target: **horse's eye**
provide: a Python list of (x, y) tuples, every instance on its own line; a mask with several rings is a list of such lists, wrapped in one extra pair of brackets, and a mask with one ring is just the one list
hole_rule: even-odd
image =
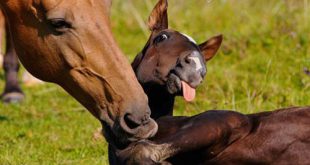
[(154, 43), (158, 44), (159, 43), (169, 38), (167, 34), (163, 34), (158, 36), (154, 39)]
[(52, 28), (57, 32), (63, 33), (66, 30), (70, 28), (72, 28), (71, 24), (65, 20), (61, 18), (58, 18), (54, 19), (50, 19), (49, 22)]

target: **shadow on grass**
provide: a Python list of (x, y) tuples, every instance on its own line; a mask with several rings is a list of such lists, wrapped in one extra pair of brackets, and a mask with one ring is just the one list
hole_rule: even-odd
[(9, 119), (9, 118), (5, 116), (1, 116), (0, 114), (0, 122), (4, 121), (8, 121)]
[(307, 68), (305, 68), (304, 71), (305, 74), (309, 76), (310, 76), (310, 70)]

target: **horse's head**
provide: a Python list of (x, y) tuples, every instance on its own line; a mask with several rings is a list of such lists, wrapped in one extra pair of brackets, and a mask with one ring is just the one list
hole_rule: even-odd
[(115, 137), (122, 142), (128, 142), (150, 137), (156, 133), (157, 127), (156, 123), (150, 117), (150, 113), (147, 98), (135, 77), (134, 73), (125, 57), (118, 47), (112, 35), (109, 23), (109, 8), (110, 0), (1, 0), (0, 5), (8, 19), (17, 53), (21, 61), (30, 72), (37, 77), (43, 80), (56, 83), (61, 86), (89, 110), (94, 116), (100, 120), (106, 131), (105, 132), (107, 137)]
[(141, 84), (156, 84), (165, 85), (170, 94), (180, 94), (183, 90), (183, 96), (188, 102), (195, 98), (195, 89), (203, 80), (206, 74), (206, 61), (210, 60), (215, 55), (221, 44), (222, 40), (222, 36), (216, 36), (203, 43), (198, 45), (193, 39), (186, 35), (174, 30), (168, 29), (168, 24), (167, 9), (168, 5), (167, 0), (160, 0), (153, 10), (149, 18), (149, 27), (152, 33), (146, 45), (140, 54), (135, 59), (132, 65), (135, 71), (137, 77)]

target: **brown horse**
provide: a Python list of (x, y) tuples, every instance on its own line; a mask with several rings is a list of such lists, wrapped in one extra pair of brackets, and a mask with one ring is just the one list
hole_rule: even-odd
[[(111, 164), (187, 164), (272, 164), (306, 164), (310, 157), (310, 144), (309, 140), (310, 136), (310, 107), (304, 108), (292, 108), (274, 111), (248, 115), (244, 115), (233, 111), (210, 111), (191, 117), (176, 117), (168, 116), (159, 118), (157, 121), (159, 125), (159, 130), (155, 137), (151, 139), (153, 141), (146, 141), (132, 144), (123, 150), (110, 147), (110, 156)], [(161, 0), (155, 8), (151, 17), (157, 12), (161, 15), (166, 12), (167, 1)], [(145, 74), (139, 77), (140, 81), (154, 76)], [(155, 88), (152, 92), (165, 92), (167, 88)], [(141, 66), (137, 64), (141, 71), (148, 70), (150, 65)], [(164, 39), (161, 44), (166, 44), (172, 41), (178, 43), (179, 40), (175, 39), (171, 41)], [(141, 62), (150, 60), (146, 56), (140, 59)], [(189, 68), (196, 68), (192, 67), (184, 68), (182, 72), (188, 73)], [(169, 50), (177, 49), (176, 45), (171, 47), (165, 47)], [(149, 88), (153, 88), (154, 84), (161, 85), (159, 82), (153, 82)], [(158, 59), (171, 55), (166, 53), (159, 58), (153, 58)], [(170, 108), (170, 106), (166, 107), (163, 100), (163, 109)], [(154, 51), (150, 51), (149, 56), (153, 57)], [(171, 68), (166, 63), (162, 67)], [(163, 85), (169, 85), (166, 80)], [(149, 98), (151, 103), (154, 98)]]
[(206, 74), (206, 62), (213, 58), (220, 46), (222, 41), (222, 37), (221, 35), (214, 37), (203, 43), (198, 45), (191, 37), (174, 30), (168, 28), (167, 6), (168, 7), (167, 1), (159, 1), (150, 15), (148, 24), (151, 31), (151, 34), (143, 50), (137, 55), (132, 64), (134, 70), (139, 81), (148, 97), (151, 110), (151, 118), (156, 119), (162, 116), (172, 115), (175, 96), (182, 95), (186, 101), (190, 101), (194, 99), (195, 95), (195, 89), (203, 80)]
[[(8, 27), (6, 23), (5, 22), (5, 18), (1, 10), (0, 11), (0, 46), (6, 45), (5, 46), (5, 52), (1, 47), (0, 50), (0, 67), (3, 63), (3, 67), (5, 76), (5, 85), (4, 90), (0, 97), (3, 102), (6, 103), (18, 103), (23, 101), (25, 97), (25, 96), (24, 92), (23, 92), (18, 80), (18, 74), (20, 66), (16, 52), (15, 53), (13, 42), (12, 44), (10, 34), (8, 31)], [(26, 71), (23, 75), (23, 83), (25, 80), (26, 84), (31, 85), (35, 84), (42, 83), (41, 81), (35, 78), (30, 74)], [(105, 0), (106, 6), (110, 6), (111, 5), (111, 1)], [(6, 44), (3, 43), (3, 38), (5, 38)], [(109, 9), (107, 9), (107, 14), (109, 14)]]
[[(25, 97), (25, 96), (24, 92), (23, 92), (18, 80), (18, 74), (20, 66), (18, 58), (15, 51), (14, 46), (12, 42), (8, 28), (8, 26), (5, 22), (5, 18), (1, 10), (0, 11), (0, 46), (6, 45), (5, 46), (5, 52), (4, 50), (0, 48), (0, 59), (4, 59), (5, 60), (0, 60), (0, 67), (3, 63), (3, 67), (5, 76), (5, 85), (4, 90), (0, 97), (1, 97), (1, 100), (5, 103), (18, 103), (23, 101)], [(35, 84), (42, 83), (41, 81), (35, 78), (27, 72), (23, 75), (23, 81), (24, 81), (29, 85)], [(110, 6), (111, 5), (111, 1), (105, 0), (106, 6)], [(5, 38), (6, 44), (3, 43), (3, 38)], [(107, 9), (107, 14), (109, 14), (109, 9)]]
[(150, 117), (150, 110), (147, 102), (147, 98), (137, 80), (128, 62), (118, 47), (113, 37), (109, 23), (109, 0), (72, 0), (68, 1), (62, 0), (1, 0), (0, 5), (6, 17), (18, 57), (28, 71), (37, 77), (45, 81), (56, 83), (62, 87), (90, 111), (102, 124), (108, 141), (112, 141), (111, 138), (116, 138), (123, 143), (125, 143), (151, 137), (157, 132), (157, 124)]

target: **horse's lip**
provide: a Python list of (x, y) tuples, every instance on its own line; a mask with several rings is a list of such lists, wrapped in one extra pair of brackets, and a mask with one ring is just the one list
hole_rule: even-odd
[[(126, 147), (130, 143), (154, 137), (156, 134), (158, 130), (158, 126), (154, 119), (150, 119), (150, 123), (149, 121), (147, 125), (140, 126), (134, 130), (136, 131), (129, 133), (119, 124), (116, 125), (112, 128), (103, 123), (102, 124), (103, 127), (102, 132), (108, 143), (117, 148), (122, 148)], [(115, 131), (116, 129), (117, 133)], [(125, 127), (127, 126), (122, 126)]]
[(122, 130), (124, 135), (128, 138), (127, 140), (132, 142), (133, 141), (141, 140), (142, 139), (146, 139), (152, 137), (157, 133), (158, 127), (157, 123), (151, 118), (149, 118), (150, 121), (145, 124), (143, 124), (134, 129), (129, 128), (125, 122), (124, 118), (123, 117), (120, 121), (120, 126)]
[(147, 124), (148, 126), (146, 127), (150, 130), (149, 131), (143, 130), (140, 127), (140, 132), (142, 133), (138, 133), (133, 136), (129, 138), (129, 142), (130, 141), (132, 142), (141, 140), (151, 138), (155, 136), (158, 130), (158, 126), (154, 119), (150, 119), (151, 121)]

